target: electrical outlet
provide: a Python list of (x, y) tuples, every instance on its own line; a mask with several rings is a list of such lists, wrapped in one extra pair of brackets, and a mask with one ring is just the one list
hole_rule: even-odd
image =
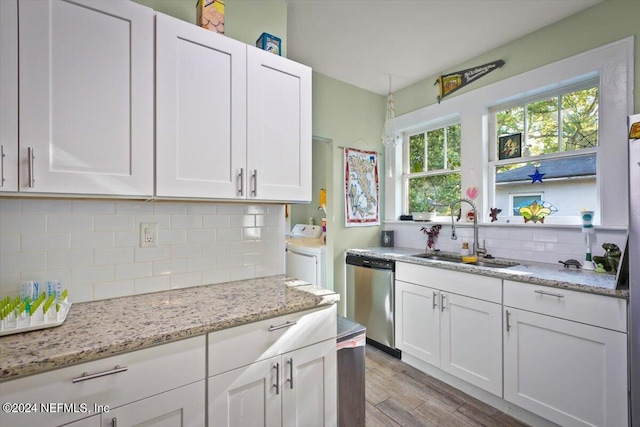
[(140, 223), (140, 248), (157, 247), (158, 232), (158, 228), (157, 223)]

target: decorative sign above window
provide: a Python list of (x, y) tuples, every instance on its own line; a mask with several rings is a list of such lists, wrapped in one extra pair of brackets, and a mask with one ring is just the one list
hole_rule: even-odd
[(434, 85), (439, 85), (439, 94), (437, 98), (439, 104), (441, 99), (453, 92), (461, 88), (494, 70), (501, 67), (506, 63), (502, 60), (498, 60), (485, 64), (445, 75), (439, 77)]

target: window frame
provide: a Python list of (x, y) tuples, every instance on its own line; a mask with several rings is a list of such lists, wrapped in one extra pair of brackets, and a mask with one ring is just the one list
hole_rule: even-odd
[[(479, 195), (474, 201), (480, 213), (477, 218), (484, 225), (503, 226), (535, 227), (542, 229), (554, 226), (546, 223), (506, 223), (500, 215), (498, 222), (491, 223), (488, 215), (491, 204), (488, 193), (489, 170), (487, 166), (491, 135), (489, 131), (488, 109), (493, 106), (554, 89), (594, 77), (599, 77), (600, 85), (599, 134), (600, 148), (597, 165), (599, 179), (597, 191), (601, 215), (596, 217), (596, 226), (614, 229), (626, 229), (629, 223), (628, 176), (629, 170), (627, 117), (634, 112), (634, 37), (630, 36), (592, 49), (572, 54), (551, 63), (536, 65), (520, 73), (512, 73), (497, 81), (446, 98), (440, 103), (435, 102), (412, 110), (410, 101), (405, 112), (395, 117), (395, 128), (403, 134), (450, 117), (460, 117), (462, 128), (461, 152), (462, 162), (462, 192), (474, 188), (479, 189)], [(385, 222), (397, 222), (403, 213), (402, 144), (398, 144), (387, 160), (392, 163), (394, 173), (385, 177)], [(618, 191), (605, 191), (615, 187)], [(580, 226), (572, 224), (569, 228)]]
[[(445, 154), (445, 168), (430, 171), (423, 169), (428, 168), (428, 159), (427, 155), (428, 143), (427, 133), (433, 131), (446, 128), (455, 125), (459, 125), (462, 140), (462, 124), (459, 116), (456, 116), (434, 122), (403, 133), (402, 148), (402, 172), (401, 176), (402, 184), (402, 211), (410, 215), (409, 206), (409, 183), (411, 179), (433, 176), (447, 175), (456, 173), (462, 175), (462, 166), (463, 162), (462, 155), (462, 141), (460, 149), (460, 167), (452, 169), (446, 167), (448, 163), (446, 157), (447, 147), (446, 140), (447, 131), (444, 132), (445, 136), (443, 151)], [(421, 172), (410, 172), (411, 167), (410, 158), (410, 138), (419, 134), (424, 134), (425, 148), (425, 163)], [(440, 215), (436, 215), (436, 221), (441, 220), (448, 217)]]
[[(488, 186), (488, 194), (491, 205), (495, 205), (497, 186), (495, 180), (497, 167), (513, 164), (540, 161), (550, 159), (556, 159), (576, 157), (591, 155), (595, 156), (597, 165), (600, 148), (600, 139), (596, 147), (567, 151), (563, 150), (562, 133), (562, 119), (561, 96), (574, 92), (596, 87), (598, 88), (598, 131), (600, 136), (601, 111), (600, 107), (601, 101), (601, 92), (600, 75), (587, 74), (578, 78), (569, 84), (563, 85), (548, 91), (540, 91), (535, 94), (513, 99), (505, 103), (496, 104), (488, 108), (489, 160), (487, 164), (488, 172), (487, 182)], [(527, 141), (527, 107), (530, 103), (551, 98), (558, 98), (558, 109), (557, 116), (558, 122), (557, 135), (558, 151), (551, 153), (499, 160), (497, 150), (498, 143), (497, 126), (497, 114), (507, 109), (518, 107), (524, 107), (524, 126), (522, 140), (523, 151)], [(546, 224), (581, 224), (579, 212), (574, 215), (553, 215), (545, 219)], [(601, 203), (598, 190), (599, 186), (600, 172), (598, 166), (596, 172), (596, 200), (593, 209), (597, 218), (601, 218)], [(514, 214), (511, 193), (509, 199), (509, 213), (502, 212), (503, 217), (508, 221), (518, 221), (519, 216)]]

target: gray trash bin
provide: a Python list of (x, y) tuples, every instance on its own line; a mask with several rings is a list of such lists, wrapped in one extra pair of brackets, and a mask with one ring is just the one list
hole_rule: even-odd
[(356, 427), (365, 426), (365, 360), (366, 328), (362, 325), (338, 315), (337, 328), (337, 359), (338, 381), (338, 427)]

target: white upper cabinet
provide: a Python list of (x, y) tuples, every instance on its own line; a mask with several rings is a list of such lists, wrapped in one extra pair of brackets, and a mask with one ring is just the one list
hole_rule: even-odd
[(149, 196), (153, 194), (153, 135), (154, 13), (151, 9), (129, 1), (49, 0), (47, 1), (19, 1), (19, 58), (20, 98), (19, 191), (30, 192)]
[(18, 23), (17, 19), (18, 13), (17, 0), (1, 0), (0, 5), (0, 191), (17, 191), (18, 187), (18, 50)]
[(156, 195), (162, 197), (212, 197), (230, 199), (245, 198), (246, 140), (246, 44), (162, 14), (158, 13), (156, 32), (156, 130)]
[(311, 201), (311, 68), (248, 45), (247, 50), (247, 163), (250, 199), (286, 200), (293, 201)]
[(162, 14), (157, 14), (156, 57), (156, 195), (160, 197), (183, 197), (280, 201), (311, 201), (311, 71), (308, 67)]

